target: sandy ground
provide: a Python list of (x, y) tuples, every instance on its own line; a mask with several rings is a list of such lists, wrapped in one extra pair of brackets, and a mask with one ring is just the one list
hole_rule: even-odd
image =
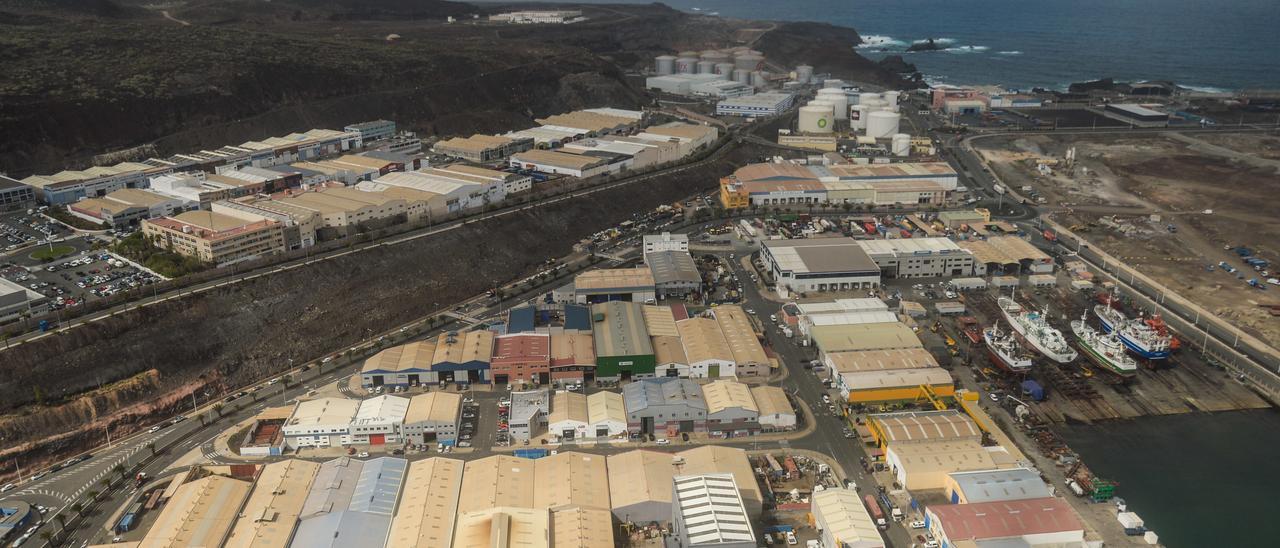
[[(1274, 198), (1280, 190), (1280, 137), (1257, 134), (1191, 134), (1156, 136), (1100, 135), (1086, 136), (1021, 136), (1000, 141), (980, 141), (980, 150), (1000, 176), (1014, 185), (1034, 187), (1046, 200), (1046, 207), (1058, 221), (1086, 233), (1088, 238), (1211, 311), (1266, 340), (1280, 339), (1280, 320), (1260, 305), (1280, 304), (1280, 286), (1271, 286), (1265, 291), (1250, 287), (1245, 281), (1254, 277), (1264, 282), (1267, 277), (1247, 266), (1227, 246), (1247, 246), (1265, 259), (1278, 262), (1270, 277), (1280, 277), (1280, 202)], [(1076, 163), (1069, 168), (1064, 162), (1067, 149), (1075, 147)], [(1223, 260), (1240, 272), (1232, 275), (1215, 266)], [(1037, 160), (1057, 161), (1047, 172), (1037, 169)]]

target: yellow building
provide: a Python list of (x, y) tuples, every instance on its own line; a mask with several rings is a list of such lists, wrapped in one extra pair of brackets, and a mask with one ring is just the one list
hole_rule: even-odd
[(750, 203), (750, 196), (744, 185), (732, 177), (725, 177), (720, 180), (720, 199), (723, 205), (727, 209), (740, 209), (749, 207)]
[(251, 221), (209, 211), (190, 211), (175, 216), (146, 220), (142, 222), (143, 234), (159, 247), (171, 250), (176, 253), (214, 264), (226, 264), (281, 252), (285, 250), (285, 240), (281, 223), (269, 220)]
[(937, 398), (954, 398), (954, 386), (950, 374), (944, 369), (937, 367), (875, 371), (863, 371), (839, 373), (837, 377), (837, 385), (844, 397), (851, 403), (867, 405), (908, 402), (924, 399), (921, 386), (929, 386)]
[(837, 140), (835, 134), (821, 135), (799, 134), (778, 134), (778, 144), (780, 145), (826, 152), (835, 152), (837, 149)]
[(910, 411), (869, 415), (867, 423), (873, 436), (881, 447), (887, 446), (963, 440), (972, 441), (982, 441), (982, 431), (972, 419), (957, 409), (934, 411)]

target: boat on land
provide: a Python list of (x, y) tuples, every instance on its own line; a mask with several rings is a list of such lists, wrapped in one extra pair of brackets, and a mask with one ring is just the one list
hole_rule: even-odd
[(1137, 372), (1137, 363), (1126, 351), (1124, 345), (1114, 330), (1108, 333), (1100, 332), (1087, 324), (1087, 310), (1079, 320), (1071, 321), (1071, 328), (1077, 339), (1078, 344), (1088, 358), (1107, 371), (1125, 378), (1134, 377)]
[(1033, 364), (1033, 357), (1022, 345), (1012, 333), (1001, 331), (997, 324), (983, 330), (982, 336), (992, 361), (1001, 369), (1009, 373), (1020, 374), (1030, 371)]
[(1049, 325), (1046, 315), (1042, 312), (1026, 309), (1011, 297), (1000, 297), (997, 302), (1002, 313), (1012, 329), (1022, 341), (1036, 351), (1059, 363), (1070, 363), (1078, 357), (1077, 351), (1072, 348), (1059, 330)]
[(1103, 331), (1107, 333), (1115, 332), (1124, 346), (1139, 357), (1149, 360), (1162, 360), (1170, 358), (1172, 337), (1161, 321), (1158, 328), (1142, 318), (1129, 318), (1122, 312), (1109, 306), (1097, 305), (1094, 309), (1095, 314), (1099, 317)]

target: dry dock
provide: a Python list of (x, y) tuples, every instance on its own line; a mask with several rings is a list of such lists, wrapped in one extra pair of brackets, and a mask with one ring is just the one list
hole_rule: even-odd
[[(1251, 389), (1236, 381), (1225, 371), (1203, 359), (1192, 343), (1184, 340), (1182, 349), (1153, 369), (1142, 363), (1135, 378), (1123, 380), (1095, 366), (1083, 354), (1071, 364), (1060, 365), (1039, 356), (1030, 377), (1045, 387), (1047, 398), (1033, 407), (1043, 419), (1052, 422), (1090, 422), (1158, 415), (1267, 408), (1270, 404)], [(1000, 391), (1019, 396), (1021, 379), (1005, 373), (992, 365), (980, 345), (972, 345), (962, 336), (958, 319), (944, 316), (938, 335), (922, 328), (920, 335), (931, 345), (943, 344), (944, 335), (949, 334), (959, 343), (959, 353), (952, 361), (956, 367), (972, 367), (973, 375), (987, 391)], [(1081, 317), (1081, 311), (1096, 304), (1092, 293), (1065, 290), (1069, 283), (1065, 274), (1059, 277), (1060, 284), (1054, 287), (1033, 289), (1023, 285), (1017, 292), (1018, 302), (1038, 308), (1048, 306), (1052, 324), (1074, 343), (1068, 321)], [(993, 289), (965, 293), (966, 315), (975, 317), (984, 328), (1001, 317), (995, 305), (997, 294)], [(1097, 324), (1090, 311), (1090, 323)]]

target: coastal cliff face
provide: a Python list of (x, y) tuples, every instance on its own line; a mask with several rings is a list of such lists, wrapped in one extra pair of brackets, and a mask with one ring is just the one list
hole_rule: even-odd
[[(637, 107), (649, 99), (622, 75), (651, 65), (653, 56), (674, 51), (751, 44), (784, 68), (807, 62), (821, 71), (888, 85), (901, 82), (897, 74), (859, 56), (851, 48), (861, 40), (853, 29), (810, 23), (774, 24), (685, 14), (660, 5), (583, 5), (588, 22), (561, 26), (517, 26), (474, 24), (469, 15), (499, 8), (429, 0), (208, 0), (178, 3), (164, 10), (143, 8), (142, 0), (0, 0), (0, 60), (7, 76), (0, 84), (0, 168), (16, 177), (87, 166), (92, 155), (152, 143), (159, 155), (213, 147), (318, 127), (339, 127), (358, 120), (386, 118), (426, 135), (495, 131), (532, 125), (532, 118), (581, 106)], [(462, 23), (446, 24), (446, 16), (456, 16)]]

